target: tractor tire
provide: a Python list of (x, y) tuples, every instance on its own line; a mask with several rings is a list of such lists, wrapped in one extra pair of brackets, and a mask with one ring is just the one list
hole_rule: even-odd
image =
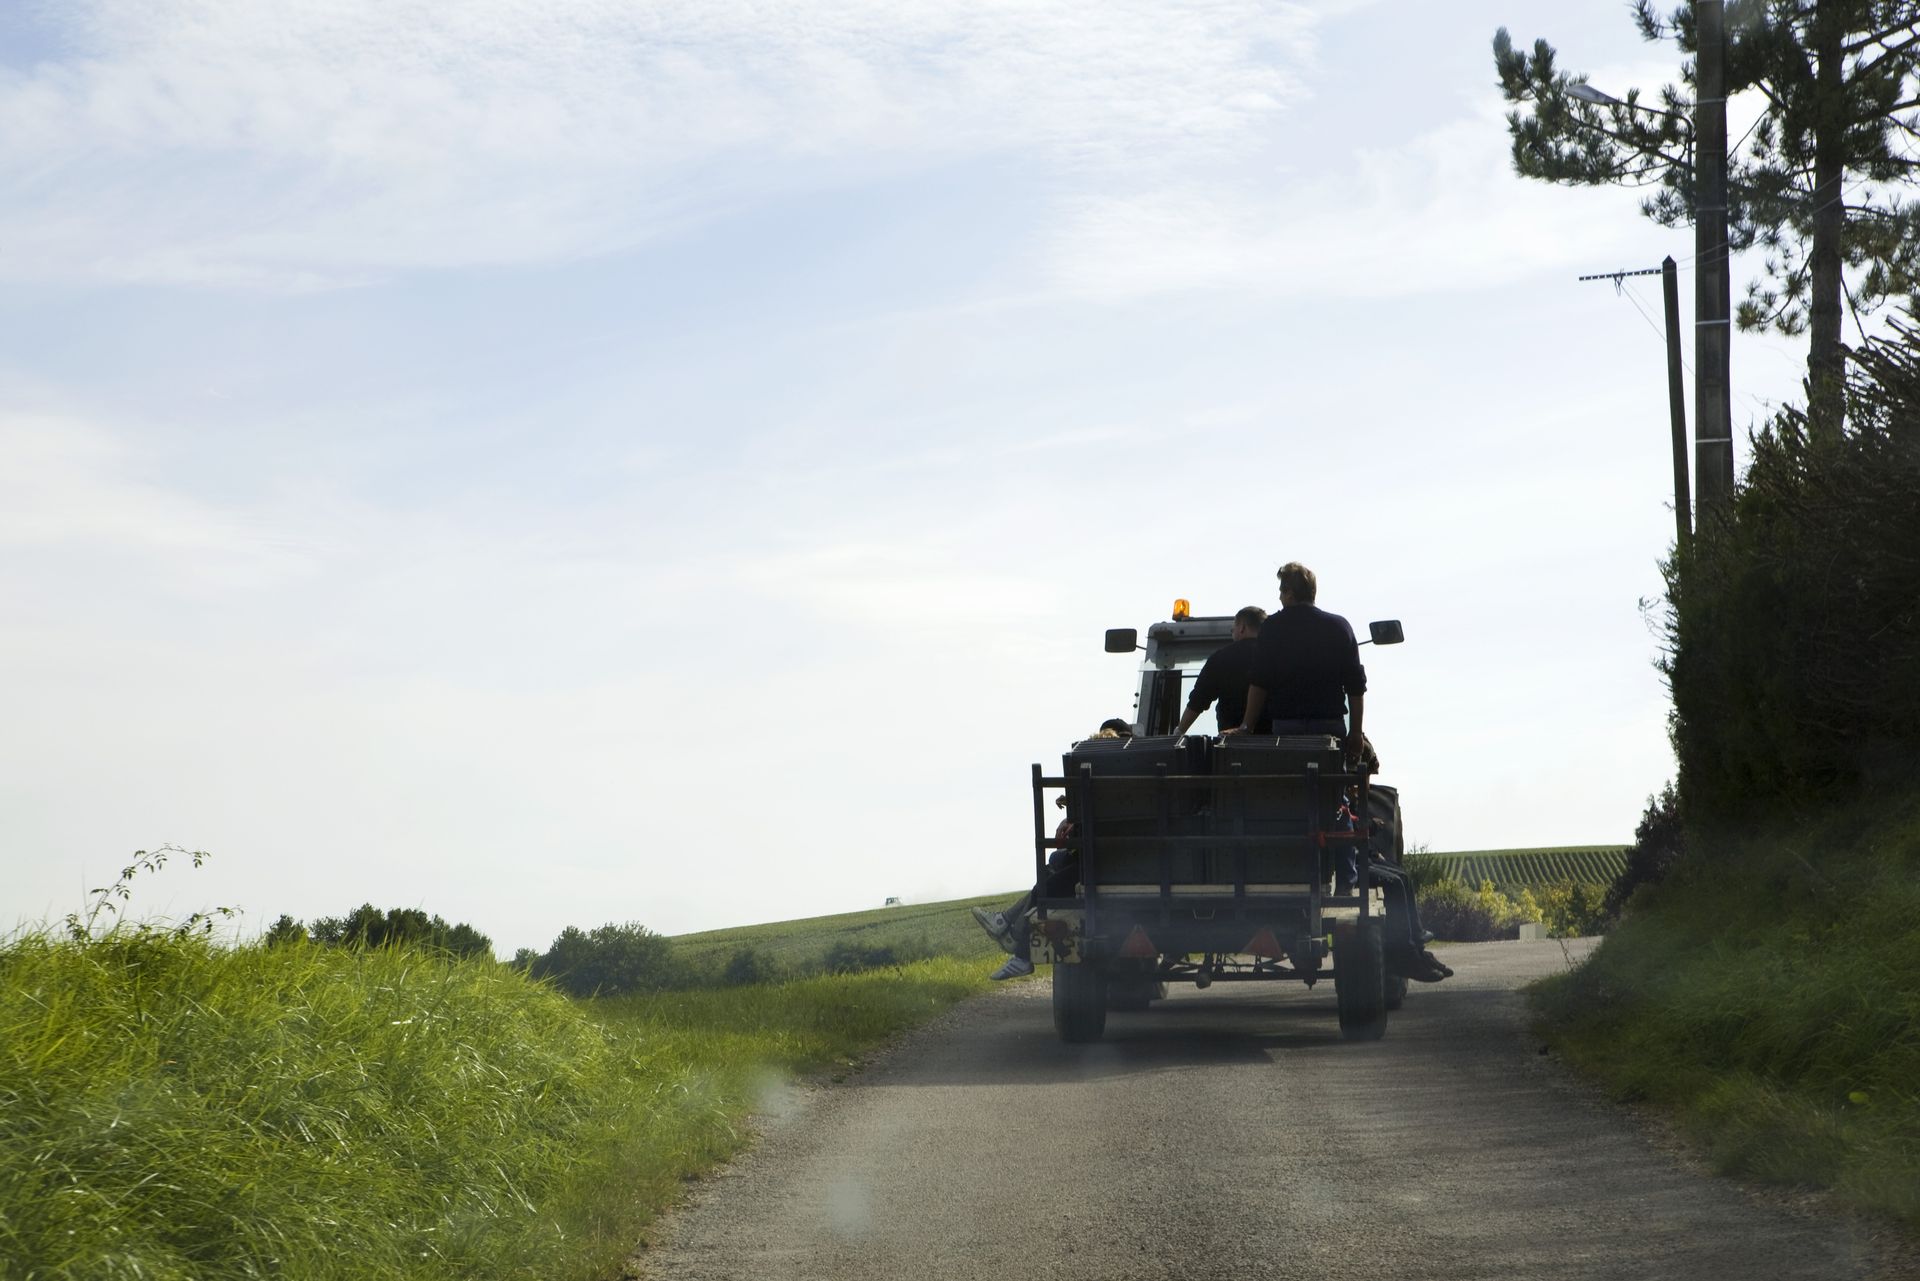
[(1363, 930), (1356, 924), (1336, 929), (1334, 941), (1334, 976), (1339, 1022), (1343, 1038), (1350, 1040), (1378, 1040), (1384, 1036), (1387, 1021), (1386, 984), (1382, 930), (1378, 922), (1369, 921)]
[(1083, 961), (1075, 964), (1057, 964), (1053, 966), (1052, 993), (1053, 1022), (1060, 1039), (1069, 1043), (1088, 1043), (1098, 1040), (1104, 1032), (1107, 1010), (1107, 973), (1099, 965)]

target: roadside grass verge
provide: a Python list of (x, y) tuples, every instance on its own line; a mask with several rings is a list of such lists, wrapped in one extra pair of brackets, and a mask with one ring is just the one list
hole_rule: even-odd
[(1721, 1171), (1772, 1183), (1830, 1188), (1848, 1205), (1920, 1226), (1920, 876), (1920, 798), (1911, 798), (1864, 828), (1825, 822), (1768, 838), (1695, 838), (1696, 848), (1663, 885), (1635, 896), (1624, 920), (1577, 971), (1538, 984), (1532, 995), (1539, 1033), (1571, 1062), (1597, 1076), (1616, 1096), (1667, 1106)]
[(977, 959), (939, 958), (888, 970), (763, 985), (576, 1003), (498, 964), (398, 950), (221, 946), (196, 937), (126, 925), (87, 941), (31, 933), (0, 943), (0, 1277), (7, 1281), (204, 1281), (271, 1276), (295, 1280), (529, 1277), (581, 1281), (610, 1275), (682, 1182), (740, 1147), (744, 1117), (794, 1075), (841, 1069), (879, 1042), (988, 985)]
[(590, 1254), (609, 1269), (642, 1242), (645, 1224), (676, 1200), (683, 1180), (708, 1170), (739, 1150), (751, 1137), (743, 1125), (751, 1112), (780, 1113), (792, 1082), (827, 1074), (837, 1081), (856, 1066), (863, 1054), (991, 985), (982, 966), (973, 958), (938, 957), (886, 970), (809, 977), (781, 983), (608, 998), (585, 1003), (595, 1019), (629, 1045), (644, 1047), (646, 1077), (678, 1103), (645, 1132), (607, 1146), (592, 1170), (584, 1169), (566, 1196), (578, 1230), (595, 1234), (603, 1244)]

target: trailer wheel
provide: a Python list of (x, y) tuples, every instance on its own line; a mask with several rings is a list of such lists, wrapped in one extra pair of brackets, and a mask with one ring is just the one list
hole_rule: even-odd
[(1385, 980), (1385, 1010), (1396, 1011), (1402, 1008), (1410, 985), (1409, 979), (1403, 974), (1394, 975), (1390, 973)]
[(1334, 975), (1339, 1021), (1343, 1037), (1348, 1040), (1377, 1040), (1384, 1036), (1387, 1015), (1384, 952), (1381, 925), (1370, 921), (1363, 930), (1356, 924), (1336, 929), (1334, 941)]
[(1084, 1043), (1098, 1040), (1104, 1031), (1107, 1009), (1107, 976), (1105, 970), (1096, 964), (1084, 961), (1076, 964), (1056, 964), (1053, 968), (1052, 1004), (1054, 1025), (1061, 1040), (1071, 1043)]

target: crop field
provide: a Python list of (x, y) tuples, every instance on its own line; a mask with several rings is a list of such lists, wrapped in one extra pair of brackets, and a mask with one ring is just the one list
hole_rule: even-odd
[(694, 969), (722, 966), (731, 954), (751, 946), (784, 967), (802, 968), (821, 959), (838, 944), (865, 948), (892, 948), (907, 955), (932, 956), (985, 957), (998, 951), (967, 911), (974, 904), (1002, 910), (1020, 894), (1018, 889), (986, 897), (925, 904), (913, 904), (820, 917), (731, 928), (672, 937), (676, 957)]
[(1541, 848), (1450, 852), (1435, 852), (1427, 856), (1442, 873), (1474, 887), (1489, 880), (1502, 892), (1523, 888), (1534, 889), (1565, 882), (1609, 884), (1626, 868), (1627, 847), (1622, 844)]
[[(909, 905), (681, 935), (671, 939), (677, 956), (694, 969), (723, 966), (732, 953), (749, 946), (785, 966), (804, 968), (843, 943), (865, 948), (891, 947), (911, 956), (991, 956), (997, 951), (967, 912), (974, 904), (1002, 910), (1020, 894), (1018, 887), (982, 898)], [(1431, 853), (1427, 855), (1441, 872), (1474, 887), (1489, 879), (1502, 893), (1570, 882), (1610, 884), (1626, 866), (1626, 845), (1586, 845), (1557, 847)]]

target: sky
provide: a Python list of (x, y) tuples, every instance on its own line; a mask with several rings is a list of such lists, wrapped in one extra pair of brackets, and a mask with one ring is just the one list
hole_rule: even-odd
[[(1416, 842), (1440, 850), (1623, 842), (1671, 770), (1657, 602), (1674, 527), (1659, 279), (1578, 283), (1576, 276), (1677, 261), (1690, 313), (1692, 234), (1641, 218), (1635, 192), (1553, 188), (1513, 176), (1489, 43), (1502, 24), (1617, 93), (1674, 79), (1671, 50), (1641, 43), (1621, 3), (936, 0), (349, 0), (271, 7), (204, 0), (11, 0), (0, 17), (0, 931), (60, 919), (141, 850), (169, 842), (213, 855), (136, 885), (136, 917), (239, 907), (239, 934), (373, 904), (419, 907), (488, 932), (501, 955), (611, 920), (670, 933), (1018, 889), (1033, 867), (1029, 771), (1131, 704), (1136, 662), (1101, 651), (1104, 629), (1274, 602), (1280, 562), (1314, 567), (1322, 605), (1355, 620), (1402, 619), (1406, 644), (1370, 652), (1367, 721)], [(1735, 335), (1736, 429), (1797, 396), (1802, 353), (1787, 339)]]

